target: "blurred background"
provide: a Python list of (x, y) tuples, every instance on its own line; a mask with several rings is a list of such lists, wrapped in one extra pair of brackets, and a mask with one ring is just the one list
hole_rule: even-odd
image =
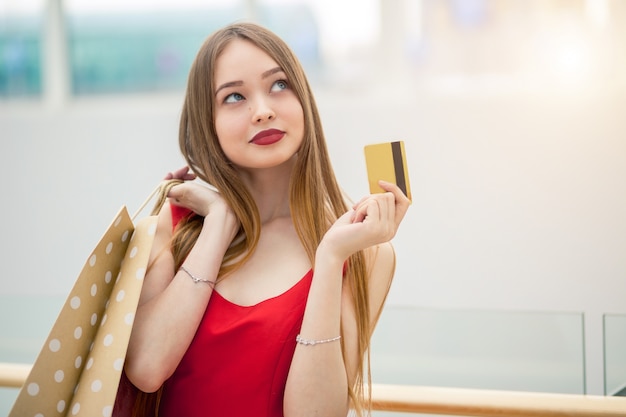
[[(365, 144), (404, 139), (414, 202), (394, 242), (398, 258), (396, 277), (373, 342), (372, 365), (375, 382), (614, 395), (623, 395), (626, 376), (626, 2), (619, 0), (151, 0), (0, 0), (0, 164), (8, 176), (3, 185), (0, 232), (0, 362), (32, 362), (94, 244), (122, 204), (133, 212), (167, 172), (184, 165), (177, 147), (177, 128), (188, 69), (201, 43), (214, 30), (237, 19), (262, 23), (285, 39), (301, 60), (314, 87), (337, 177), (354, 200), (368, 192), (362, 148)], [(17, 391), (0, 389), (0, 407), (9, 407)]]

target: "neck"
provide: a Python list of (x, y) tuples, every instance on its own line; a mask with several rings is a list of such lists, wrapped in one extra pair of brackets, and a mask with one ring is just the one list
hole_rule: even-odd
[(266, 223), (278, 218), (283, 218), (291, 216), (289, 204), (289, 187), (292, 170), (292, 162), (291, 163), (269, 169), (247, 170), (240, 173), (242, 179), (250, 191), (259, 211), (260, 218), (262, 224)]

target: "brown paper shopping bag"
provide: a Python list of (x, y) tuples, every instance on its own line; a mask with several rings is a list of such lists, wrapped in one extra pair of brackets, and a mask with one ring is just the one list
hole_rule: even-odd
[(111, 416), (122, 371), (135, 313), (156, 229), (156, 215), (162, 206), (169, 189), (180, 180), (164, 181), (142, 206), (133, 217), (137, 216), (149, 201), (158, 193), (158, 200), (151, 214), (134, 224), (125, 206), (121, 208), (87, 260), (55, 322), (12, 408), (9, 417), (41, 417), (64, 416), (107, 417)]

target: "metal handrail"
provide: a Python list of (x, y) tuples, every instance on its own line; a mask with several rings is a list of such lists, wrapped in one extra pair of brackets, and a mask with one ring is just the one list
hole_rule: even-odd
[[(626, 417), (626, 398), (584, 395), (544, 393), (457, 388), (372, 384), (372, 391), (373, 410), (422, 414), (433, 414), (486, 417)], [(31, 365), (24, 364), (0, 363), (0, 387), (18, 388), (23, 385), (31, 369)]]

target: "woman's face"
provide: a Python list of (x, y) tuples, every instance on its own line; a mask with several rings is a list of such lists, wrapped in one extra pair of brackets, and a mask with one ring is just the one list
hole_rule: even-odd
[(302, 107), (285, 74), (276, 62), (262, 50), (247, 40), (235, 39), (228, 44), (216, 61), (214, 84), (215, 92), (215, 127), (220, 145), (229, 160), (239, 168), (248, 169), (268, 168), (282, 165), (293, 157), (301, 145), (304, 134), (304, 119)]

